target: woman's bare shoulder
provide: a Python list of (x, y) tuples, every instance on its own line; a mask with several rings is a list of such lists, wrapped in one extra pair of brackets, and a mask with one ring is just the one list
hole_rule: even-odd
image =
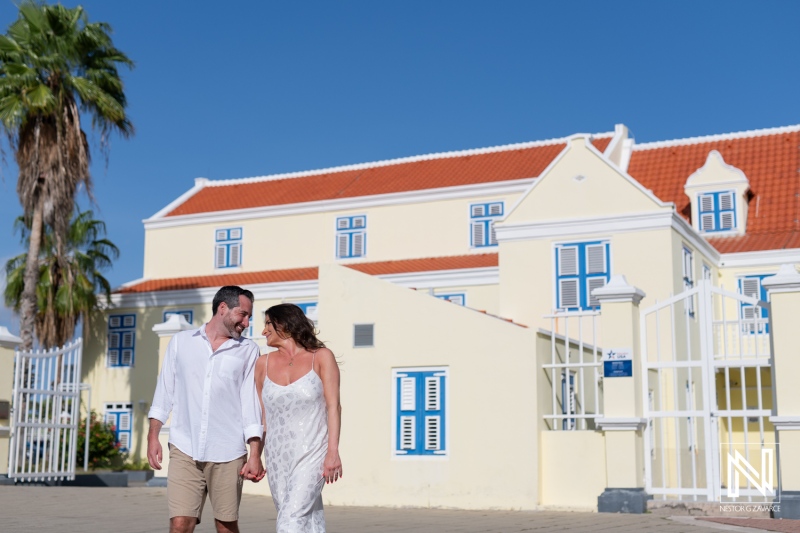
[(255, 370), (257, 374), (261, 372), (265, 372), (267, 367), (267, 359), (268, 359), (266, 354), (262, 354), (257, 358), (256, 363)]

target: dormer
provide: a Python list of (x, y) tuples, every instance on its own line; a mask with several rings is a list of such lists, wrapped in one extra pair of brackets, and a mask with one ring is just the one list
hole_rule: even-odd
[(711, 150), (708, 155), (705, 164), (687, 179), (684, 189), (691, 202), (691, 218), (693, 227), (698, 231), (709, 236), (741, 235), (745, 234), (748, 208), (749, 181), (743, 171), (726, 163), (719, 151)]

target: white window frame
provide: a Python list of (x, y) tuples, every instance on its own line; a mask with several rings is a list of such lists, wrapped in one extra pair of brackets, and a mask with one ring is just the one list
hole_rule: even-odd
[(136, 328), (137, 316), (133, 313), (118, 314), (108, 315), (107, 326), (107, 335), (106, 368), (132, 368), (135, 364)]
[[(214, 269), (225, 269), (242, 267), (243, 261), (243, 227), (229, 227), (227, 228), (217, 228), (214, 232), (215, 243), (214, 250)], [(223, 254), (224, 259), (220, 260), (222, 256), (219, 254)], [(237, 261), (233, 261), (234, 257)]]
[[(129, 452), (133, 443), (132, 439), (134, 422), (133, 417), (133, 403), (115, 402), (104, 403), (104, 422), (108, 424), (113, 424), (115, 428), (115, 441), (120, 444), (120, 451)], [(128, 416), (128, 429), (121, 429), (122, 422), (124, 416)], [(128, 446), (122, 446), (123, 441), (122, 437), (123, 433), (127, 435), (128, 442)]]
[[(336, 238), (334, 242), (335, 246), (334, 252), (337, 259), (364, 258), (367, 254), (367, 214), (360, 214), (335, 217), (335, 230)], [(358, 239), (361, 238), (360, 251), (358, 248)]]
[[(450, 416), (450, 390), (449, 367), (405, 367), (392, 369), (392, 379), (391, 454), (394, 459), (405, 460), (439, 460), (448, 458), (451, 450), (451, 435), (449, 430)], [(402, 436), (399, 430), (401, 424), (412, 416), (415, 421), (412, 428), (414, 444), (422, 443), (420, 447), (409, 448), (397, 440)], [(425, 449), (430, 440), (427, 431), (430, 426), (428, 420), (432, 416), (438, 417), (438, 443), (444, 447), (440, 450)], [(432, 377), (438, 377), (439, 393), (436, 398), (438, 405), (434, 404), (426, 395), (427, 388), (425, 382)], [(398, 396), (406, 390), (400, 384), (403, 378), (414, 378), (414, 399)], [(441, 413), (438, 415), (426, 415), (426, 413)], [(401, 411), (401, 403), (407, 409)], [(421, 382), (423, 389), (416, 388)], [(415, 413), (409, 416), (409, 409)], [(437, 406), (439, 409), (429, 409)]]
[[(497, 220), (503, 218), (505, 209), (504, 201), (474, 203), (469, 205), (470, 235), (469, 240), (471, 248), (481, 248), (494, 247), (498, 245), (494, 228), (494, 224)], [(480, 229), (480, 242), (476, 242), (478, 239), (476, 233)]]

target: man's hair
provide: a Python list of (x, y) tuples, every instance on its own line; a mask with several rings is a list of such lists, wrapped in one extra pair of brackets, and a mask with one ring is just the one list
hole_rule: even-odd
[(237, 286), (223, 286), (218, 290), (213, 299), (212, 304), (212, 315), (216, 315), (219, 305), (224, 302), (230, 310), (240, 305), (239, 296), (245, 296), (252, 302), (255, 300), (252, 292)]
[(266, 318), (271, 321), (275, 330), (282, 335), (293, 338), (297, 344), (309, 351), (315, 351), (326, 346), (325, 344), (316, 337), (316, 331), (313, 323), (304, 313), (301, 308), (296, 305), (288, 303), (271, 306), (266, 312)]

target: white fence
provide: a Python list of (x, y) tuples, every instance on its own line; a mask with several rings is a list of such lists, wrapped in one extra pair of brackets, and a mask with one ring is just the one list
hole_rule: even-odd
[(595, 430), (595, 418), (602, 416), (602, 351), (598, 346), (598, 324), (600, 312), (593, 311), (576, 313), (557, 313), (544, 317), (549, 319), (551, 324), (550, 332), (541, 332), (549, 337), (550, 358), (548, 362), (541, 365), (551, 389), (549, 414), (546, 409), (543, 417), (549, 430)]
[(61, 348), (44, 351), (16, 352), (11, 421), (11, 437), (9, 451), (9, 478), (21, 481), (48, 481), (74, 479), (77, 445), (77, 434), (79, 418), (81, 359), (82, 343), (79, 339)]
[[(641, 343), (643, 378), (644, 413), (648, 423), (644, 434), (646, 492), (659, 498), (721, 501), (734, 479), (730, 479), (720, 460), (728, 454), (738, 452), (757, 469), (760, 465), (761, 449), (774, 449), (776, 440), (774, 429), (768, 419), (773, 405), (769, 303), (713, 286), (704, 279), (693, 288), (641, 311)], [(736, 487), (736, 493), (749, 498), (763, 497), (743, 475), (745, 482)]]

